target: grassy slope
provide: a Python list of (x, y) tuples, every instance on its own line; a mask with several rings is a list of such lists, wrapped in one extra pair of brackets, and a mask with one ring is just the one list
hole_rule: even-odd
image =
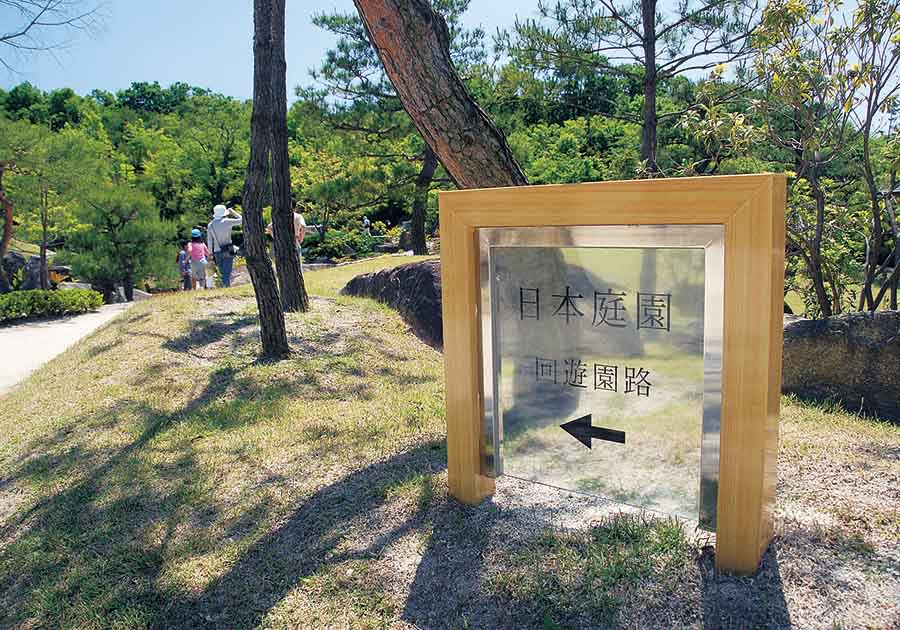
[(295, 357), (275, 365), (256, 362), (255, 309), (250, 288), (177, 295), (144, 302), (47, 365), (0, 403), (0, 627), (364, 627), (595, 626), (615, 622), (627, 625), (783, 625), (783, 621), (883, 625), (897, 614), (896, 587), (900, 585), (900, 531), (896, 492), (900, 473), (898, 428), (787, 401), (784, 416), (778, 539), (757, 581), (712, 575), (707, 549), (669, 522), (616, 517), (574, 532), (534, 524), (533, 513), (518, 505), (509, 486), (498, 485), (498, 499), (479, 508), (461, 507), (446, 497), (442, 357), (413, 337), (397, 314), (371, 301), (338, 297), (336, 291), (354, 274), (399, 262), (386, 258), (306, 275), (315, 310), (288, 318)]

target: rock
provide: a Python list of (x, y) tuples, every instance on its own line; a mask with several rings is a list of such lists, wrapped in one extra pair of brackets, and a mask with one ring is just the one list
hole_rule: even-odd
[(10, 285), (4, 284), (0, 289), (0, 293), (4, 293), (18, 287), (18, 283), (16, 276), (20, 269), (24, 268), (27, 262), (25, 258), (17, 252), (9, 252), (3, 257), (2, 264), (3, 270)]
[(17, 252), (8, 252), (3, 261), (3, 267), (12, 289), (17, 290), (28, 290), (40, 288), (40, 257), (36, 256), (32, 256), (28, 259)]
[(398, 243), (389, 242), (386, 242), (375, 245), (374, 250), (375, 252), (384, 253), (394, 253), (400, 250), (400, 247)]
[(21, 268), (25, 267), (27, 262), (24, 256), (23, 256), (17, 252), (12, 251), (7, 253), (2, 262), (3, 268), (8, 277), (15, 276)]
[(885, 419), (900, 420), (900, 319), (900, 311), (882, 311), (874, 313), (852, 313), (821, 320), (785, 320), (783, 372), (782, 388), (785, 393), (792, 393), (802, 398), (821, 401), (836, 400), (849, 410), (873, 414)]
[(39, 256), (31, 256), (24, 268), (24, 273), (20, 290), (27, 290), (40, 289), (41, 287), (40, 273), (41, 269), (41, 261)]
[[(133, 301), (136, 302), (148, 299), (152, 297), (151, 293), (133, 287)], [(127, 302), (124, 289), (123, 287), (116, 285), (116, 296), (115, 303), (123, 303)]]
[(441, 287), (440, 262), (435, 260), (407, 264), (373, 273), (359, 275), (352, 279), (342, 290), (342, 294), (373, 298), (397, 309), (410, 325), (417, 336), (433, 347), (440, 349), (443, 343), (442, 332)]

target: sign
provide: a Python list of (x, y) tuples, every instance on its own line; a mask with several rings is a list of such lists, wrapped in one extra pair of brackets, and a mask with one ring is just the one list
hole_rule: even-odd
[[(485, 442), (493, 447), (487, 458), (489, 476), (503, 474), (609, 498), (634, 506), (693, 519), (711, 530), (715, 524), (718, 449), (701, 447), (718, 441), (720, 360), (722, 328), (722, 253), (724, 230), (721, 226), (584, 226), (547, 228), (490, 228), (478, 230), (480, 257), (487, 261), (481, 276), (482, 343), (490, 360), (484, 364), (485, 414)], [(616, 437), (596, 452), (584, 451), (582, 436)], [(705, 362), (717, 369), (704, 375)]]
[(447, 384), (448, 466), (451, 494), (473, 504), (492, 493), (495, 477), (509, 475), (688, 519), (717, 532), (718, 568), (747, 573), (755, 570), (771, 536), (780, 384), (785, 182), (783, 176), (761, 175), (457, 191), (440, 195), (445, 360)]

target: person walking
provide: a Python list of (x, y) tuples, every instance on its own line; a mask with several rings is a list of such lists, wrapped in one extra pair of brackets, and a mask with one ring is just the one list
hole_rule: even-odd
[(192, 288), (191, 264), (190, 251), (190, 241), (184, 241), (181, 250), (179, 250), (177, 257), (177, 262), (183, 281), (183, 290), (191, 290)]
[(195, 228), (191, 231), (190, 256), (191, 260), (190, 264), (192, 280), (195, 288), (204, 289), (208, 286), (206, 280), (209, 255), (209, 251), (206, 244), (203, 243), (202, 233), (199, 229)]
[[(307, 227), (305, 219), (301, 213), (297, 210), (295, 204), (295, 210), (293, 211), (294, 227), (294, 234), (295, 246), (297, 250), (298, 258), (302, 272), (302, 265), (303, 261), (302, 256), (302, 244), (305, 238)], [(273, 223), (270, 222), (266, 228), (266, 233), (271, 237), (273, 233)]]
[(207, 233), (207, 247), (212, 253), (224, 287), (230, 287), (234, 255), (231, 230), (234, 226), (241, 225), (243, 220), (241, 215), (221, 204), (217, 204), (213, 210), (213, 220), (208, 224)]

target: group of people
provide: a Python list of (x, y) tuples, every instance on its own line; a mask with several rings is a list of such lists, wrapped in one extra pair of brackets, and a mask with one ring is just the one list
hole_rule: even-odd
[(218, 270), (223, 286), (230, 287), (235, 249), (232, 243), (231, 232), (234, 226), (242, 225), (243, 220), (241, 215), (220, 203), (213, 208), (213, 220), (207, 225), (207, 232), (205, 242), (200, 229), (194, 228), (191, 232), (191, 240), (185, 242), (179, 252), (177, 260), (183, 283), (183, 290), (210, 288), (212, 284), (208, 278), (210, 264), (212, 260)]
[[(213, 208), (213, 220), (207, 226), (205, 242), (201, 230), (197, 228), (192, 229), (190, 241), (185, 241), (178, 254), (177, 261), (183, 281), (183, 290), (212, 288), (212, 283), (208, 272), (211, 259), (218, 270), (222, 285), (230, 288), (234, 259), (237, 249), (232, 242), (232, 228), (243, 224), (241, 215), (220, 203)], [(294, 237), (298, 255), (302, 266), (302, 244), (305, 237), (307, 228), (303, 215), (294, 210)], [(266, 228), (267, 234), (272, 235), (272, 222)]]

